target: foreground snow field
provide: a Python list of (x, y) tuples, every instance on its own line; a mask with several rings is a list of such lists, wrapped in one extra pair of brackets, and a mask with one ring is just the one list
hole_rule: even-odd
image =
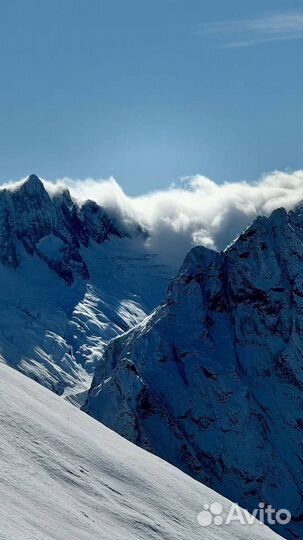
[(147, 540), (151, 539), (172, 540), (227, 540), (276, 540), (282, 538), (258, 523), (253, 526), (243, 526), (236, 523), (227, 526), (203, 528), (198, 524), (196, 517), (206, 503), (221, 502), (227, 511), (231, 505), (228, 501), (167, 463), (133, 445), (46, 389), (14, 370), (0, 362), (0, 484), (1, 488), (0, 509), (0, 540)]

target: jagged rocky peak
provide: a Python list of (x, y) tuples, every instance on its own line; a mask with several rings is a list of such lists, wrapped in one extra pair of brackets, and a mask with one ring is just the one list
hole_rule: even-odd
[(89, 234), (98, 244), (106, 240), (113, 235), (118, 237), (129, 236), (122, 226), (118, 226), (115, 219), (109, 216), (106, 211), (95, 202), (88, 199), (81, 207), (81, 215), (86, 225)]
[(303, 538), (302, 502), (303, 498), (302, 464), (303, 446), (303, 234), (303, 213), (299, 210), (289, 213), (279, 208), (269, 217), (259, 217), (221, 254), (202, 247), (193, 248), (187, 256), (179, 273), (170, 286), (165, 302), (152, 315), (133, 330), (111, 342), (99, 363), (85, 407), (87, 412), (132, 441), (162, 457), (211, 487), (251, 510), (263, 502), (277, 508), (289, 508), (294, 521), (278, 530), (285, 538)]
[(39, 177), (35, 174), (31, 174), (23, 184), (22, 183), (21, 189), (25, 190), (29, 193), (35, 194), (35, 193), (40, 191), (44, 191), (44, 186), (42, 182)]
[(179, 274), (179, 278), (183, 280), (185, 283), (189, 283), (193, 280), (203, 280), (207, 279), (208, 275), (219, 265), (222, 258), (221, 254), (202, 246), (196, 246), (191, 249), (187, 255), (181, 268)]
[(35, 245), (40, 239), (54, 231), (58, 228), (59, 222), (53, 203), (41, 180), (36, 175), (31, 175), (19, 188), (11, 192), (11, 209), (15, 226), (16, 237), (21, 240), (28, 253), (33, 254), (35, 250)]
[(89, 271), (79, 251), (81, 246), (88, 247), (90, 241), (101, 243), (113, 236), (121, 238), (128, 235), (122, 224), (120, 224), (95, 202), (88, 201), (81, 206), (71, 197), (68, 189), (59, 189), (53, 193), (49, 194), (43, 183), (37, 175), (31, 174), (25, 181), (15, 187), (0, 190), (0, 263), (16, 268), (20, 262), (23, 248), (30, 256), (37, 256), (45, 262), (69, 284), (78, 276), (87, 279), (89, 275)]

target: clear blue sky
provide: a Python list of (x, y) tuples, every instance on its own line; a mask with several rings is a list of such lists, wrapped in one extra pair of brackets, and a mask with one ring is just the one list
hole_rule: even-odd
[(65, 176), (80, 178), (115, 176), (127, 192), (133, 194), (167, 186), (179, 177), (199, 173), (221, 182), (225, 180), (255, 179), (267, 170), (302, 167), (303, 68), (302, 1), (288, 0), (12, 0), (0, 4), (0, 181), (19, 178), (32, 171), (50, 179)]

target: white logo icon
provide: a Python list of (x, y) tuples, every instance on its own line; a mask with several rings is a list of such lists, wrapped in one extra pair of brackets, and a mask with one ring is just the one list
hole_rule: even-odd
[(223, 523), (223, 519), (221, 515), (223, 511), (223, 506), (219, 503), (214, 503), (210, 505), (206, 504), (202, 507), (205, 509), (198, 514), (197, 519), (200, 525), (204, 527), (208, 527), (213, 523), (217, 526), (221, 526)]

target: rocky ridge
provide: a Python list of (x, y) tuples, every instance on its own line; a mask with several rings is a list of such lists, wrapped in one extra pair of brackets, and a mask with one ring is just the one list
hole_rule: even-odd
[(269, 218), (259, 217), (221, 254), (202, 247), (194, 247), (187, 256), (179, 273), (170, 286), (164, 303), (134, 329), (111, 342), (99, 362), (85, 408), (88, 413), (133, 442), (165, 459), (217, 491), (251, 510), (261, 502), (290, 510), (293, 517), (292, 523), (277, 530), (284, 536), (290, 538), (303, 538), (303, 486), (302, 479), (303, 457), (303, 208), (288, 213), (283, 209), (276, 210)]

